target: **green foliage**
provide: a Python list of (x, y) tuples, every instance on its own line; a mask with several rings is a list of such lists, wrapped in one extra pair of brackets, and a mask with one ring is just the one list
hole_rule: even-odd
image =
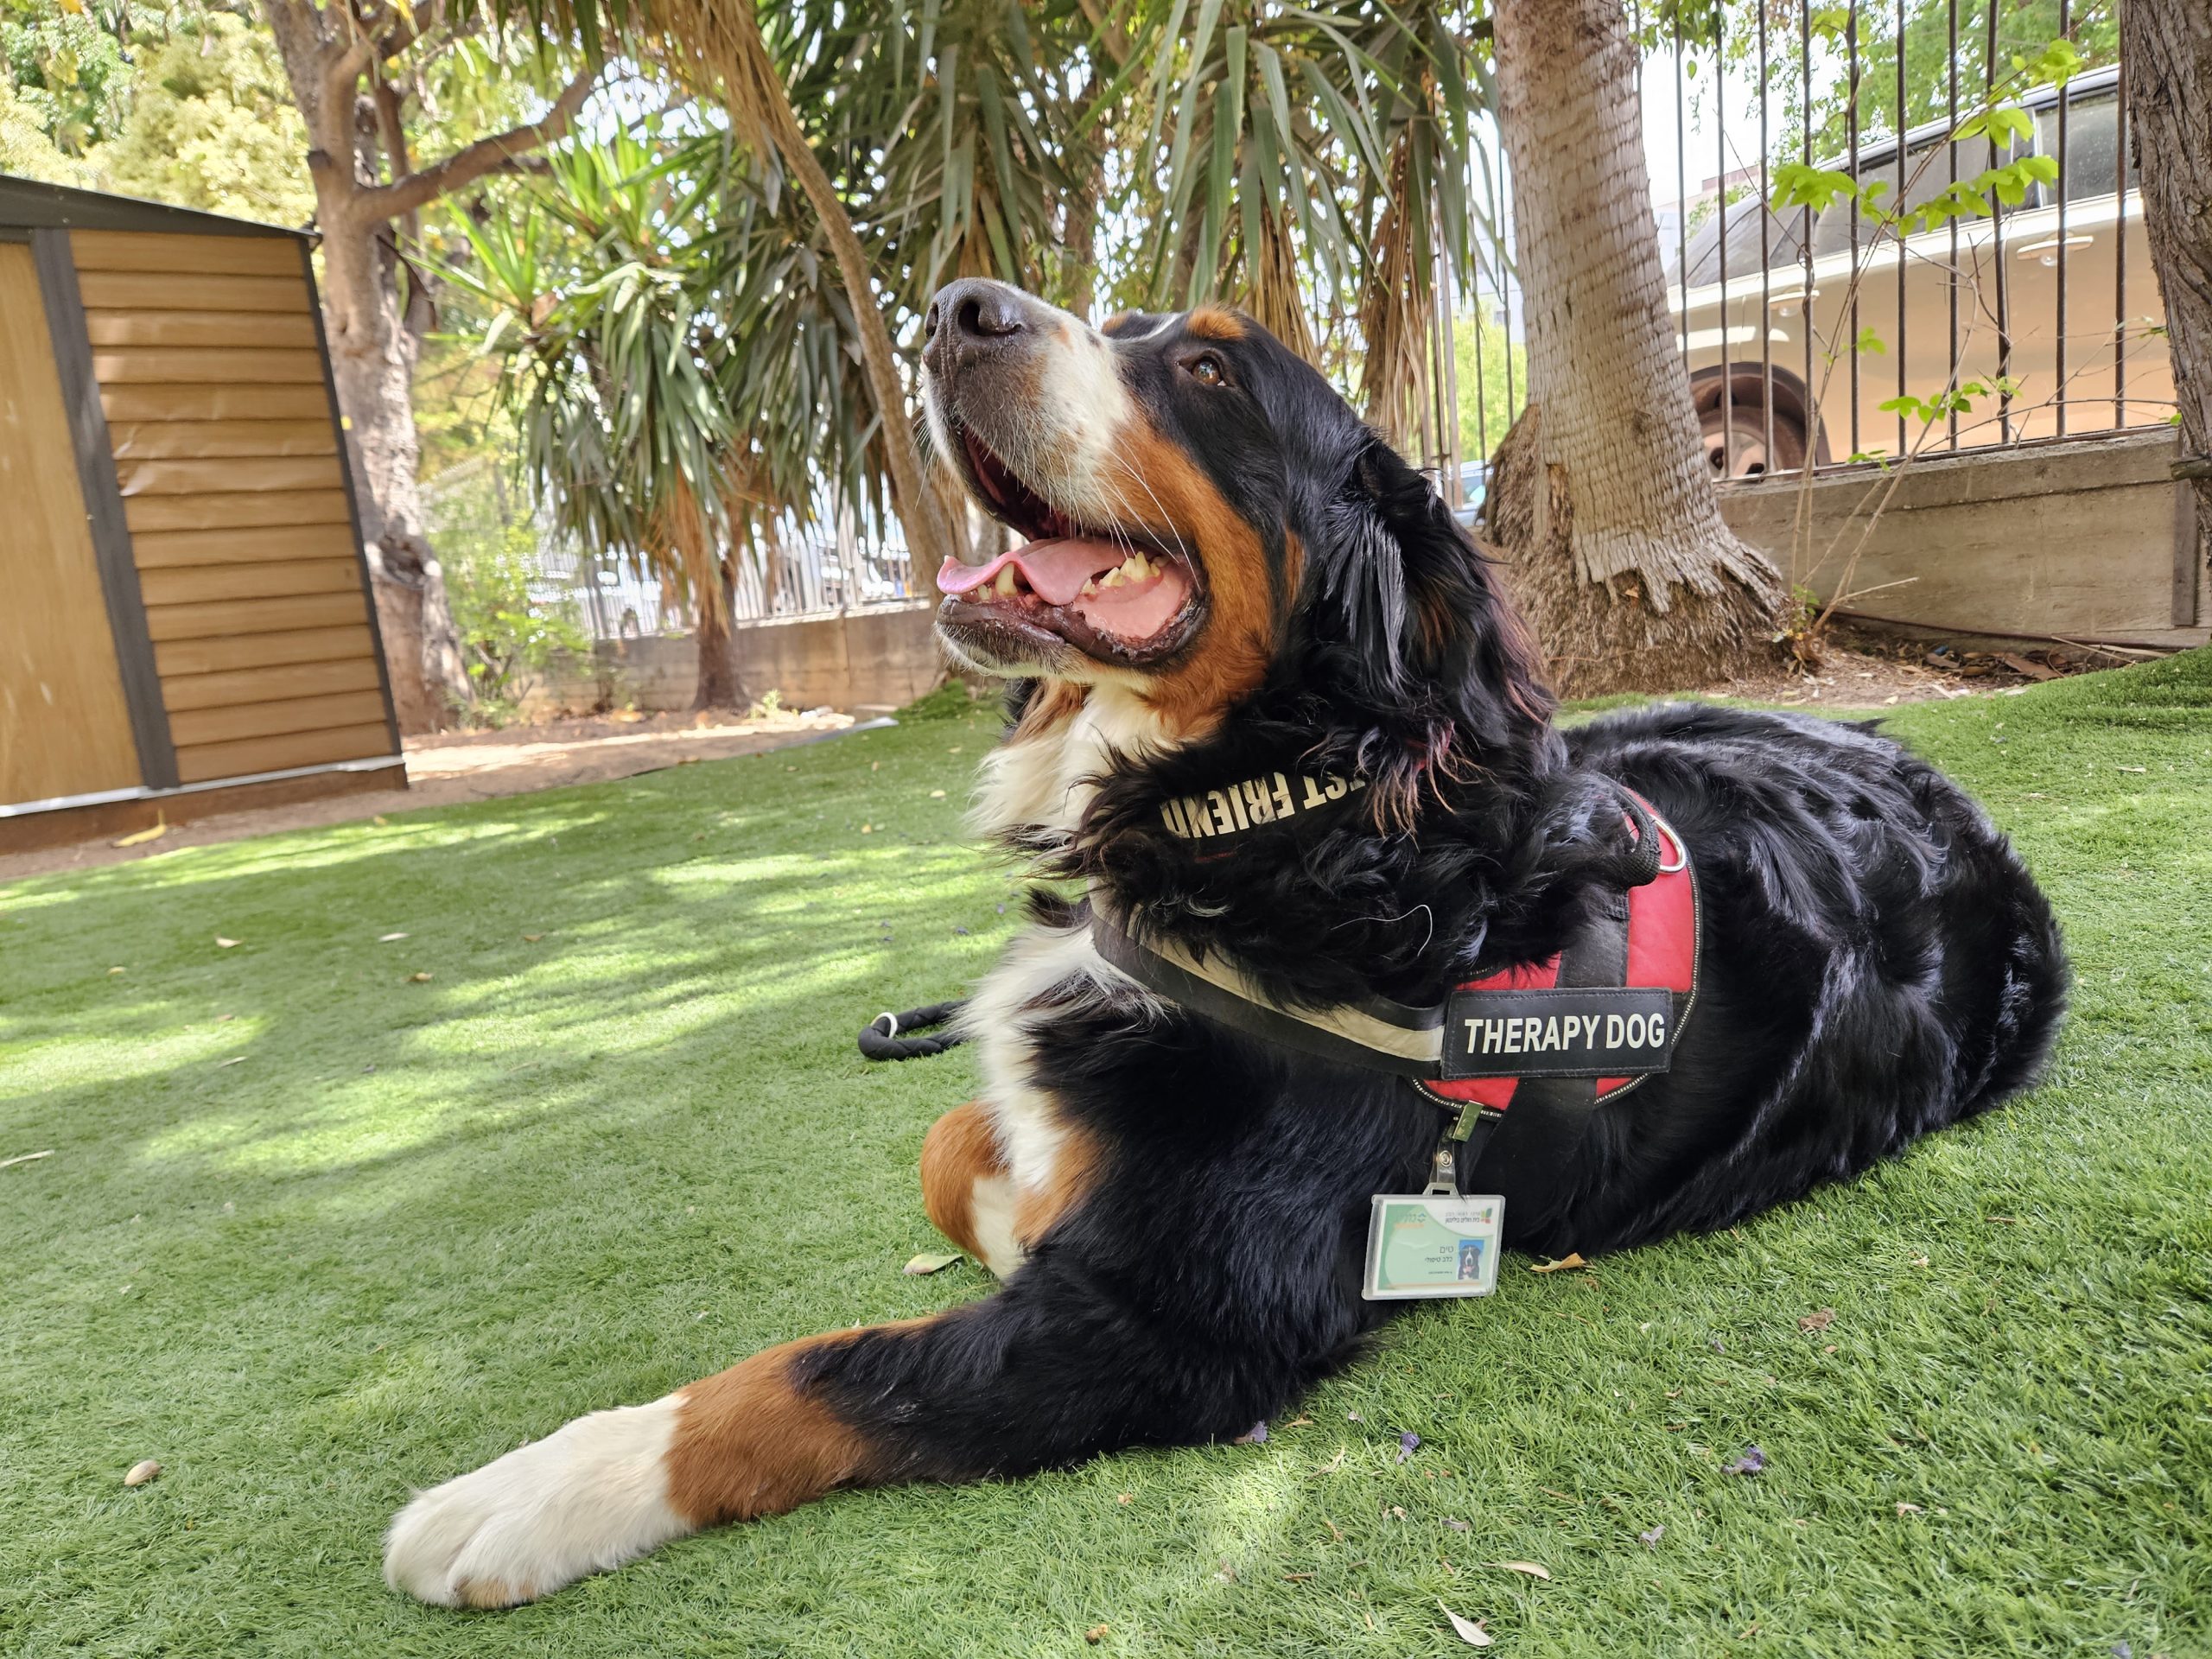
[(514, 500), (497, 465), (487, 456), (453, 469), (434, 481), (425, 499), (474, 696), (468, 715), (483, 724), (503, 725), (514, 716), (520, 704), (564, 657), (590, 655), (591, 642), (573, 596), (548, 593), (539, 572), (540, 530), (532, 517)]
[(107, 15), (64, 0), (0, 0), (0, 78), (13, 81), (16, 99), (58, 151), (79, 158), (121, 128), (131, 79), (122, 31), (129, 14), (122, 7)]
[(272, 41), (257, 22), (207, 0), (182, 0), (153, 14), (71, 6), (68, 0), (0, 0), (0, 170), (287, 226), (303, 224), (313, 211), (314, 194), (304, 162), (306, 136)]
[(1463, 460), (1485, 459), (1503, 439), (1528, 394), (1527, 348), (1509, 340), (1503, 326), (1488, 317), (1462, 317), (1455, 318), (1453, 335), (1458, 394), (1459, 452)]
[(116, 135), (95, 153), (107, 188), (183, 206), (285, 226), (303, 225), (315, 211), (314, 192), (303, 162), (308, 137), (274, 45), (265, 31), (223, 11), (190, 16), (165, 42), (141, 47), (126, 113)]
[(1877, 406), (1885, 412), (1899, 414), (1929, 426), (1952, 415), (1972, 412), (1979, 400), (1991, 397), (2016, 397), (2024, 391), (2023, 384), (2009, 376), (1997, 375), (1986, 379), (1972, 378), (1925, 397), (1905, 394), (1885, 400)]

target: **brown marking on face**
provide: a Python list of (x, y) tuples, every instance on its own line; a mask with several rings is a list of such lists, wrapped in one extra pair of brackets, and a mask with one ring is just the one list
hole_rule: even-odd
[[(681, 1390), (674, 1439), (665, 1457), (668, 1502), (694, 1529), (785, 1512), (841, 1486), (871, 1484), (883, 1478), (884, 1457), (864, 1436), (794, 1385), (791, 1375), (795, 1363), (816, 1350), (850, 1343), (863, 1332), (845, 1331), (781, 1344)], [(870, 1327), (871, 1335), (928, 1323), (916, 1319)]]
[(943, 1115), (928, 1131), (921, 1153), (920, 1174), (925, 1209), (933, 1227), (971, 1257), (983, 1259), (973, 1227), (972, 1202), (978, 1180), (1007, 1174), (1007, 1166), (992, 1124), (978, 1102), (971, 1102)]
[(1219, 341), (1236, 341), (1246, 338), (1246, 326), (1243, 317), (1225, 307), (1210, 304), (1199, 307), (1187, 315), (1184, 325), (1186, 334), (1195, 338)]
[(1260, 683), (1276, 644), (1276, 614), (1267, 554), (1257, 531), (1229, 503), (1185, 451), (1143, 421), (1132, 421), (1120, 435), (1116, 459), (1121, 499), (1138, 505), (1144, 527), (1166, 547), (1185, 546), (1203, 569), (1209, 611), (1204, 628), (1180, 662), (1150, 676), (1141, 695), (1184, 735), (1194, 734), (1210, 728), (1232, 702)]
[(1064, 1215), (1079, 1203), (1095, 1185), (1104, 1160), (1099, 1141), (1087, 1129), (1061, 1118), (1063, 1137), (1055, 1154), (1051, 1175), (1043, 1185), (1022, 1194), (1018, 1202), (1014, 1220), (1014, 1235), (1025, 1251), (1031, 1250)]

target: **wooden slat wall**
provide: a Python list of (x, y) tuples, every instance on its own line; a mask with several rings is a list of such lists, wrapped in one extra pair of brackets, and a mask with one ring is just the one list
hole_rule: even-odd
[(14, 803), (135, 786), (141, 782), (139, 763), (77, 467), (39, 279), (30, 248), (0, 243), (0, 580), (6, 597), (0, 599), (0, 803)]
[(71, 243), (181, 779), (187, 783), (391, 753), (372, 632), (297, 245), (285, 238), (78, 232)]

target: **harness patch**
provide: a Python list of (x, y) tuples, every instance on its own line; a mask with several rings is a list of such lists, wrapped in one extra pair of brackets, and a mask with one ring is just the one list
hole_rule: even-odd
[(1504, 1077), (1617, 1077), (1667, 1071), (1677, 1027), (1673, 995), (1666, 988), (1457, 990), (1447, 1000), (1440, 1070), (1442, 1081)]

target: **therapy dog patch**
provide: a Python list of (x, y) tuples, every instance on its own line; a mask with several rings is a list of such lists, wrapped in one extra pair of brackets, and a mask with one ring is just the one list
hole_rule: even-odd
[(1443, 1080), (1505, 1077), (1625, 1077), (1667, 1071), (1676, 1024), (1673, 995), (1663, 988), (1457, 990), (1447, 1000), (1440, 1068)]

